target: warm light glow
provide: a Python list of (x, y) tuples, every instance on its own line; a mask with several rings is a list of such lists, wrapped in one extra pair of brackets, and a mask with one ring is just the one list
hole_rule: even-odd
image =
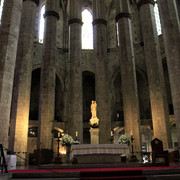
[(82, 13), (82, 19), (83, 23), (82, 30), (82, 49), (93, 49), (93, 34), (92, 19), (92, 15), (86, 8)]
[(44, 26), (45, 22), (44, 17), (45, 9), (45, 5), (43, 5), (41, 9), (40, 18), (39, 31), (39, 43), (43, 43), (44, 35)]
[(63, 155), (67, 154), (66, 153), (66, 147), (61, 145), (60, 146), (59, 153)]
[(62, 151), (61, 149), (60, 154), (65, 155), (66, 153), (66, 151)]
[(2, 12), (3, 10), (4, 0), (2, 0), (0, 6), (0, 25), (1, 23)]
[[(156, 23), (156, 26), (158, 35), (162, 34), (161, 24), (160, 20), (159, 11), (157, 3), (155, 5), (154, 7), (154, 11)], [(154, 1), (156, 2), (156, 0)]]

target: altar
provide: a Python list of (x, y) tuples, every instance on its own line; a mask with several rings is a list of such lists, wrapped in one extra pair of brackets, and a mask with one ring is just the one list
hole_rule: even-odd
[(75, 157), (77, 159), (78, 163), (116, 163), (121, 162), (121, 155), (126, 155), (127, 157), (130, 153), (129, 148), (127, 145), (128, 144), (84, 144), (82, 145), (73, 145), (71, 146), (70, 159), (72, 162)]
[(8, 170), (11, 170), (16, 169), (17, 156), (15, 155), (6, 155), (5, 157)]

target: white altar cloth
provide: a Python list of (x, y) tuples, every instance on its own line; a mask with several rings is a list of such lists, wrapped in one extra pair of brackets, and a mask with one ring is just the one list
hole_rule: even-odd
[(128, 148), (127, 144), (84, 144), (82, 145), (72, 145), (71, 148), (70, 156), (70, 160), (72, 160), (74, 156), (79, 155), (83, 155), (88, 154), (86, 155), (95, 154), (117, 154), (121, 155), (122, 154), (126, 154), (126, 155), (130, 154), (129, 147)]
[(6, 155), (5, 157), (8, 170), (16, 169), (16, 165), (17, 159), (16, 155)]

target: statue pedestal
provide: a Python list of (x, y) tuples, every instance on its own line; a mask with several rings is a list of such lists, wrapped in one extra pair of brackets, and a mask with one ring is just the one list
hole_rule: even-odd
[(99, 144), (99, 128), (90, 128), (89, 133), (90, 131), (91, 139), (91, 144)]

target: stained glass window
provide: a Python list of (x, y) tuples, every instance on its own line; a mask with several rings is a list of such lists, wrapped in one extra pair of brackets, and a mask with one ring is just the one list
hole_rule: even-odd
[(162, 34), (161, 24), (160, 20), (159, 11), (157, 3), (157, 0), (155, 0), (155, 4), (154, 9), (155, 16), (157, 31), (158, 35)]
[(117, 42), (117, 46), (120, 46), (119, 37), (119, 27), (117, 22), (116, 24), (116, 34)]
[(39, 43), (43, 43), (44, 35), (44, 24), (45, 22), (44, 17), (45, 9), (45, 5), (43, 5), (41, 9), (40, 16), (39, 30)]
[(92, 19), (92, 15), (86, 8), (83, 12), (82, 10), (82, 19), (83, 23), (82, 30), (82, 49), (93, 49), (93, 34)]
[(3, 10), (4, 0), (1, 0), (0, 7), (0, 25), (1, 23), (2, 12)]

